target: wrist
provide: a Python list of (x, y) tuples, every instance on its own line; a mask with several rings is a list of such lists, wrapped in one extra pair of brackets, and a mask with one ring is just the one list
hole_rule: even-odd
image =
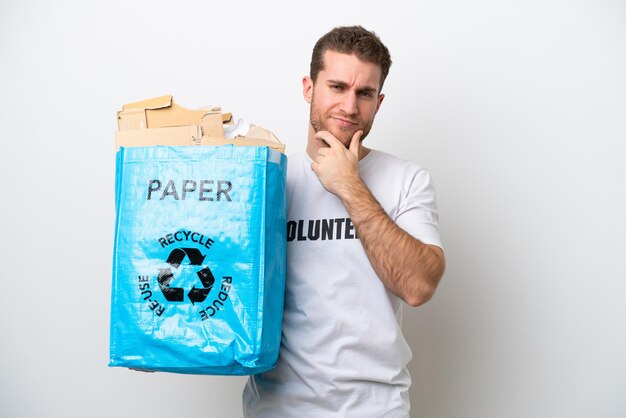
[(358, 181), (349, 183), (338, 192), (337, 195), (342, 201), (353, 221), (354, 222), (366, 222), (371, 219), (375, 219), (378, 213), (385, 214), (385, 213), (379, 203), (364, 183), (359, 178)]
[(344, 181), (337, 187), (335, 193), (343, 202), (346, 207), (355, 201), (367, 194), (371, 194), (361, 179), (357, 176), (356, 178)]

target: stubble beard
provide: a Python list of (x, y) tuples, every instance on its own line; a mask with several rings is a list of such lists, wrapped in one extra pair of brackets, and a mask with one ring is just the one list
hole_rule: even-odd
[[(352, 128), (345, 127), (345, 128), (340, 127), (333, 129), (328, 128), (326, 121), (333, 115), (331, 114), (322, 114), (320, 110), (316, 107), (314, 97), (313, 98), (310, 108), (310, 123), (315, 133), (322, 131), (329, 131), (348, 148), (351, 142), (352, 137), (357, 130), (361, 129), (363, 130), (363, 134), (360, 139), (361, 143), (366, 138), (370, 131), (374, 120), (368, 122), (361, 128), (357, 126)], [(343, 119), (353, 120), (355, 119), (344, 115), (340, 115)]]

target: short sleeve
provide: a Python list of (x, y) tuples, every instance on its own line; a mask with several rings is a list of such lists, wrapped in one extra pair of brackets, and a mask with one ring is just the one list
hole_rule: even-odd
[(400, 203), (397, 214), (394, 220), (398, 226), (414, 237), (426, 244), (435, 245), (443, 249), (438, 228), (439, 213), (437, 207), (435, 189), (430, 174), (427, 170), (422, 168), (418, 170), (409, 182), (408, 187)]

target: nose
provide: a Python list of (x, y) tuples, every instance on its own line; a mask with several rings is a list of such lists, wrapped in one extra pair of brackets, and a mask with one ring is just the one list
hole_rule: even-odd
[(350, 115), (354, 115), (358, 113), (357, 100), (356, 94), (352, 92), (348, 92), (343, 95), (340, 105), (340, 110), (344, 113)]

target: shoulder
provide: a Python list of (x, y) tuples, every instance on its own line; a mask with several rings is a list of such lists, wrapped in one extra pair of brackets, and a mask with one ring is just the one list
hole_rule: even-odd
[(296, 152), (298, 153), (294, 153), (287, 155), (287, 159), (289, 164), (294, 165), (301, 165), (307, 162), (309, 159), (305, 152)]
[(363, 173), (371, 173), (372, 175), (408, 179), (422, 178), (430, 180), (430, 175), (428, 169), (419, 163), (414, 161), (409, 160), (378, 150), (372, 149), (368, 154), (361, 162), (361, 169)]
[(312, 172), (311, 168), (311, 160), (305, 152), (299, 152), (292, 154), (288, 155), (287, 160), (287, 183), (288, 185), (295, 182), (300, 182), (305, 181), (309, 177)]

